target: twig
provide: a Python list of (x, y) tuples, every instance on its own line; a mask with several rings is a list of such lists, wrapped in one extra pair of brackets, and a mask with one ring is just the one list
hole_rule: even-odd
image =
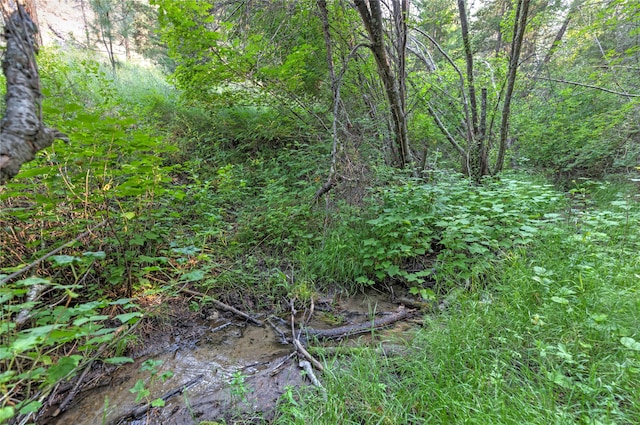
[(89, 370), (90, 370), (94, 360), (88, 362), (84, 369), (83, 373), (79, 377), (74, 386), (69, 392), (65, 398), (51, 416), (56, 417), (65, 410), (67, 406), (75, 397)]
[(283, 366), (294, 356), (296, 355), (296, 351), (293, 351), (288, 355), (283, 358), (280, 362), (273, 367), (270, 373), (271, 376), (274, 376), (278, 374)]
[(621, 92), (616, 91), (602, 87), (583, 83), (565, 80), (552, 78), (542, 77), (534, 77), (533, 79), (550, 81), (560, 83), (578, 86), (597, 90), (621, 96), (628, 97), (640, 97), (640, 94), (637, 94)]
[(269, 324), (279, 336), (279, 342), (284, 345), (286, 345), (290, 343), (290, 342), (283, 331), (279, 328), (278, 328), (276, 324), (272, 322), (271, 318), (268, 318), (267, 321)]
[[(118, 424), (128, 419), (139, 419), (144, 415), (153, 407), (151, 403), (147, 403), (132, 410), (120, 416), (114, 420), (108, 423), (112, 425)], [(193, 386), (197, 383), (205, 376), (201, 374), (184, 384), (179, 387), (167, 392), (163, 396), (159, 398), (165, 402), (174, 396), (181, 394), (189, 388)]]
[(321, 363), (314, 358), (303, 346), (299, 340), (300, 332), (296, 334), (295, 325), (295, 317), (296, 311), (293, 299), (290, 300), (291, 318), (291, 322), (292, 340), (295, 347), (299, 354), (311, 362), (315, 368), (322, 372), (324, 369)]
[(324, 388), (317, 378), (314, 373), (310, 362), (304, 360), (299, 362), (300, 367), (304, 370), (314, 386), (324, 389)]
[(321, 363), (317, 360), (305, 349), (297, 338), (296, 337), (293, 341), (294, 345), (299, 353), (311, 363), (316, 369), (320, 371), (324, 371), (324, 368)]
[(76, 242), (92, 233), (96, 229), (105, 225), (109, 221), (106, 219), (102, 221), (102, 222), (83, 233), (78, 236), (72, 240), (53, 250), (19, 270), (7, 276), (0, 280), (0, 286), (1, 286), (20, 275), (41, 263), (41, 262), (54, 255), (61, 251), (61, 250), (71, 246)]
[(254, 318), (243, 312), (231, 306), (221, 302), (206, 294), (201, 292), (190, 290), (191, 289), (182, 288), (180, 291), (188, 294), (198, 296), (206, 299), (210, 301), (217, 307), (230, 312), (247, 320), (251, 322), (260, 327), (264, 326), (263, 322)]

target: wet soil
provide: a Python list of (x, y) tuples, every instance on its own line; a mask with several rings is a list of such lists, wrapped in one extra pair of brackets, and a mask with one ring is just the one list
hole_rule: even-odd
[[(93, 382), (88, 382), (64, 411), (56, 417), (51, 416), (57, 407), (55, 402), (38, 420), (37, 424), (65, 425), (72, 424), (192, 425), (205, 421), (223, 420), (227, 423), (254, 423), (267, 422), (272, 419), (277, 401), (287, 388), (310, 384), (299, 366), (294, 347), (288, 343), (270, 326), (258, 327), (211, 308), (206, 311), (206, 317), (185, 310), (179, 314), (175, 314), (171, 323), (154, 326), (130, 355), (136, 358), (136, 362), (109, 370), (97, 364), (91, 374)], [(389, 302), (388, 295), (372, 291), (352, 297), (327, 297), (316, 301), (313, 317), (307, 326), (317, 329), (328, 329), (371, 321), (385, 312), (397, 312), (398, 304)], [(401, 322), (386, 330), (376, 333), (376, 338), (397, 340), (411, 327)], [(271, 317), (270, 321), (290, 337), (290, 316), (284, 314), (281, 318)], [(136, 395), (130, 391), (140, 379), (150, 394), (143, 400), (136, 403)], [(371, 342), (372, 334), (351, 337), (350, 343), (367, 344)], [(164, 406), (150, 409), (142, 406), (159, 398), (166, 398)], [(143, 367), (144, 361), (152, 360), (157, 366), (154, 375)], [(166, 372), (172, 376), (165, 380), (159, 378)], [(297, 321), (302, 320), (303, 312), (298, 312)], [(335, 345), (343, 343), (334, 341), (327, 344)]]

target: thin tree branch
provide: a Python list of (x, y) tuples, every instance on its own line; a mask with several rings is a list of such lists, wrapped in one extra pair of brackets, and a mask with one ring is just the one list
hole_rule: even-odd
[(105, 225), (109, 221), (106, 219), (100, 223), (92, 227), (92, 228), (81, 234), (72, 240), (53, 250), (19, 270), (7, 276), (0, 280), (0, 287), (11, 280), (36, 266), (48, 258), (56, 254), (62, 250), (72, 245), (76, 242), (92, 233), (95, 230)]
[(583, 83), (565, 80), (545, 77), (535, 77), (535, 79), (556, 82), (564, 84), (573, 85), (593, 89), (613, 94), (625, 97), (640, 97), (640, 94), (636, 94), (616, 91), (602, 87)]

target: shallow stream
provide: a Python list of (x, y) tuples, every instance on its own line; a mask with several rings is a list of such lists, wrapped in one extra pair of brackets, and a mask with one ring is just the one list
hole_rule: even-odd
[[(308, 385), (308, 381), (299, 367), (292, 344), (283, 344), (277, 332), (269, 326), (259, 327), (241, 321), (231, 316), (213, 311), (213, 319), (198, 319), (169, 330), (170, 336), (163, 336), (165, 342), (159, 350), (148, 348), (148, 354), (138, 358), (135, 363), (123, 365), (108, 374), (95, 377), (105, 382), (97, 385), (84, 385), (90, 389), (79, 393), (65, 411), (56, 417), (41, 417), (37, 424), (66, 425), (124, 424), (139, 425), (191, 425), (207, 420), (225, 419), (228, 423), (240, 415), (246, 420), (253, 416), (270, 419), (277, 401), (288, 386)], [(366, 322), (381, 311), (392, 312), (399, 306), (387, 301), (388, 296), (371, 291), (354, 297), (340, 299), (335, 297), (319, 302), (309, 326), (319, 329)], [(136, 395), (130, 391), (140, 379), (150, 394), (142, 400), (136, 403)], [(383, 337), (403, 333), (407, 325), (401, 323), (378, 334)], [(164, 396), (167, 400), (164, 407), (145, 409), (140, 406)], [(143, 367), (144, 362), (150, 360), (155, 364), (154, 375)], [(371, 340), (371, 335), (355, 337), (361, 344)], [(281, 320), (279, 328), (288, 331), (286, 320)], [(168, 371), (171, 376), (167, 380), (159, 378)]]

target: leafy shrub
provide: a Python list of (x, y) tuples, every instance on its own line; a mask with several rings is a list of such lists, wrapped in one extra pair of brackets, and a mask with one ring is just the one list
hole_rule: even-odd
[[(531, 242), (540, 227), (548, 221), (545, 213), (554, 209), (562, 197), (549, 186), (505, 177), (498, 181), (488, 181), (482, 186), (472, 185), (468, 180), (458, 177), (446, 178), (434, 184), (427, 184), (409, 180), (404, 185), (388, 187), (375, 194), (367, 213), (368, 237), (363, 241), (361, 250), (367, 275), (358, 279), (364, 283), (372, 283), (371, 276), (379, 280), (387, 278), (397, 279), (414, 284), (424, 284), (432, 273), (437, 281), (468, 281), (481, 277), (500, 253)], [(414, 269), (408, 269), (406, 265), (412, 265)]]

